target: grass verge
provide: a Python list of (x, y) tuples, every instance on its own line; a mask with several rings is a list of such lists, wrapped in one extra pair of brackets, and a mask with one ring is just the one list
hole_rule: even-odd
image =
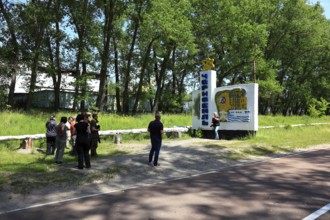
[[(276, 154), (284, 154), (314, 147), (314, 146), (324, 144), (330, 144), (329, 136), (330, 134), (330, 125), (320, 125), (318, 126), (287, 127), (283, 128), (263, 129), (258, 131), (256, 136), (252, 136), (245, 138), (239, 140), (231, 141), (225, 144), (226, 150), (224, 152), (222, 156), (230, 160), (236, 160), (245, 159), (250, 157), (263, 156), (270, 156)], [(224, 144), (219, 142), (218, 147), (223, 147)]]

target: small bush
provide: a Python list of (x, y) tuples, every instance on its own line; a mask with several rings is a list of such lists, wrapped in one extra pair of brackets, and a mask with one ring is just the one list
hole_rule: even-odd
[(189, 131), (188, 132), (191, 137), (193, 137), (202, 138), (203, 136), (203, 131), (200, 129), (195, 130), (197, 129), (189, 129)]
[(323, 98), (319, 99), (321, 100), (319, 101), (313, 98), (311, 101), (310, 105), (309, 103), (309, 107), (308, 111), (310, 116), (313, 117), (320, 117), (325, 115), (328, 107), (329, 106), (329, 102)]

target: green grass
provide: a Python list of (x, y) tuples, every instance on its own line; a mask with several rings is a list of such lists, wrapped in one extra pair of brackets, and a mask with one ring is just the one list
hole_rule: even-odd
[(259, 126), (282, 126), (280, 125), (287, 126), (297, 124), (302, 124), (321, 123), (330, 123), (330, 117), (328, 116), (319, 117), (299, 116), (267, 116), (259, 115), (258, 118), (259, 122)]
[[(9, 111), (0, 112), (0, 116), (2, 119), (2, 124), (3, 128), (9, 128), (7, 129), (0, 129), (0, 136), (14, 135), (37, 134), (45, 133), (45, 124), (51, 113), (43, 112), (35, 112), (29, 113)], [(146, 128), (149, 122), (154, 119), (153, 114), (141, 114), (134, 116), (122, 116), (115, 114), (104, 114), (100, 113), (99, 116), (100, 125), (102, 130), (120, 130), (131, 129)], [(322, 122), (330, 123), (330, 116), (325, 116), (318, 118), (314, 118), (307, 116), (286, 116), (288, 117), (280, 116), (259, 116), (259, 126), (281, 126), (279, 125), (289, 126), (295, 124), (308, 124)], [(192, 119), (190, 114), (164, 114), (161, 119), (165, 127), (184, 126), (192, 126)], [(58, 112), (56, 120), (58, 122), (62, 116), (76, 116), (76, 113), (68, 112)]]
[[(3, 119), (2, 122), (3, 127), (9, 129), (0, 129), (0, 136), (16, 135), (35, 134), (40, 134), (45, 133), (45, 125), (50, 116), (50, 113), (39, 112), (29, 113), (25, 113), (8, 111), (0, 112), (0, 117)], [(151, 114), (141, 114), (134, 116), (122, 116), (114, 114), (103, 114), (99, 113), (99, 123), (102, 130), (118, 130), (133, 129), (146, 128), (150, 121), (154, 120), (154, 116)], [(165, 127), (184, 126), (191, 126), (192, 122), (191, 115), (181, 114), (164, 114), (161, 119)], [(62, 116), (70, 117), (68, 116), (74, 116), (78, 115), (73, 113), (67, 112), (57, 112), (56, 115), (56, 120), (58, 123)]]
[[(330, 125), (319, 125), (317, 126), (309, 126), (281, 128), (265, 129), (261, 129), (258, 131), (256, 136), (252, 136), (243, 139), (230, 142), (226, 145), (227, 150), (225, 153), (225, 157), (232, 160), (244, 159), (253, 156), (263, 156), (275, 154), (281, 154), (309, 148), (316, 145), (325, 144), (329, 144)], [(223, 147), (222, 143), (219, 147)]]
[[(84, 173), (78, 172), (75, 170), (65, 170), (65, 175), (63, 175), (63, 171), (54, 163), (54, 156), (47, 156), (43, 153), (38, 152), (36, 148), (32, 153), (23, 154), (25, 153), (17, 153), (17, 149), (12, 145), (7, 145), (8, 147), (0, 147), (0, 155), (2, 158), (0, 162), (0, 190), (9, 185), (13, 193), (29, 194), (29, 190), (37, 189), (52, 185), (59, 185), (63, 183), (70, 183), (70, 185), (80, 185), (101, 179), (108, 178), (113, 178), (117, 175), (128, 172), (127, 168), (124, 168), (119, 166), (115, 166), (107, 168), (101, 172)], [(110, 140), (105, 140), (99, 145), (99, 149), (98, 151), (100, 158), (111, 157), (113, 156), (129, 154), (131, 150), (121, 150), (121, 147), (114, 144)], [(63, 160), (67, 166), (71, 166), (73, 168), (77, 166), (77, 158), (69, 155), (69, 149), (66, 149)]]

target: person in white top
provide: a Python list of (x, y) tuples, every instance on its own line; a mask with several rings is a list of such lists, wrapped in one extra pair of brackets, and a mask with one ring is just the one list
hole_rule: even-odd
[[(71, 133), (70, 129), (71, 125), (69, 121), (69, 120), (65, 123), (66, 131), (66, 147), (64, 148), (69, 148), (71, 137)], [(73, 117), (68, 117), (71, 118)]]

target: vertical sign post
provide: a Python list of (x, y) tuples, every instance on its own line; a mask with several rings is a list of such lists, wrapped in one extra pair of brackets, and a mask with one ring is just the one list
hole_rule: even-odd
[(212, 70), (207, 70), (209, 71), (205, 71), (201, 72), (200, 77), (200, 127), (204, 130), (212, 130), (211, 126), (212, 120), (212, 115), (214, 110), (214, 106), (210, 104), (215, 102), (214, 101), (214, 91), (216, 87), (216, 71)]

